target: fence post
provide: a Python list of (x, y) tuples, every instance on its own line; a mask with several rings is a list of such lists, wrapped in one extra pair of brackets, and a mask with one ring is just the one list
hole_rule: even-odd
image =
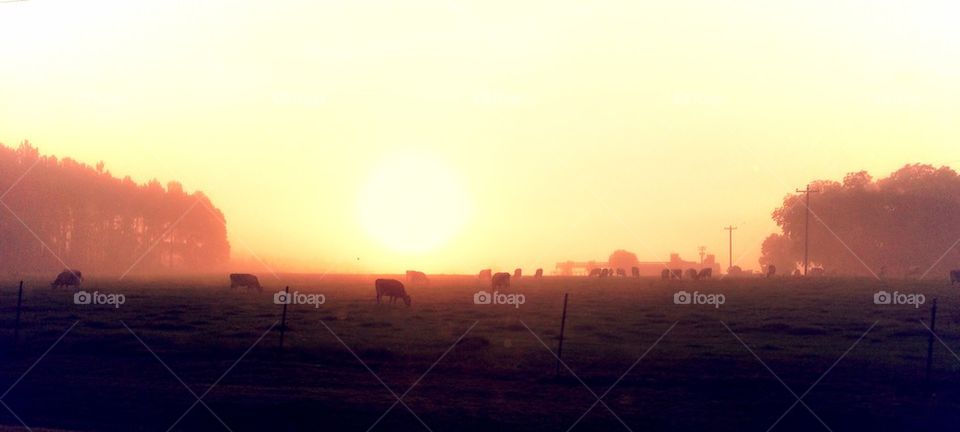
[(280, 338), (279, 347), (282, 351), (284, 343), (284, 339), (286, 327), (287, 309), (290, 302), (289, 291), (289, 285), (285, 289), (286, 296), (285, 297), (286, 300), (283, 305), (282, 318), (280, 328)]
[(23, 281), (20, 281), (19, 285), (18, 296), (16, 311), (16, 315), (14, 327), (14, 334), (13, 347), (15, 350), (18, 344), (19, 337), (20, 323), (22, 302), (23, 286)]
[(931, 311), (930, 334), (928, 340), (928, 344), (926, 368), (926, 380), (928, 387), (931, 383), (932, 358), (935, 335), (935, 326), (937, 307), (937, 299), (935, 298), (932, 303)]
[(561, 324), (558, 349), (557, 355), (558, 359), (556, 366), (556, 376), (559, 376), (561, 364), (563, 343), (564, 339), (565, 327), (565, 323), (567, 315), (568, 293), (565, 293), (564, 297), (564, 301)]

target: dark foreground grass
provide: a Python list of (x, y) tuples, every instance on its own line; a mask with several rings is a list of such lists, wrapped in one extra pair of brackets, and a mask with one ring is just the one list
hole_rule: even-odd
[[(932, 298), (939, 298), (938, 332), (947, 346), (960, 351), (960, 312), (956, 292), (942, 281), (882, 283), (869, 279), (664, 281), (569, 278), (524, 279), (511, 290), (527, 296), (523, 306), (475, 305), (472, 297), (482, 286), (472, 277), (434, 277), (430, 286), (409, 287), (414, 306), (375, 305), (371, 277), (285, 275), (262, 293), (228, 291), (221, 279), (90, 281), (84, 290), (126, 295), (122, 307), (74, 305), (72, 291), (52, 290), (39, 281), (28, 281), (18, 348), (11, 349), (16, 291), (9, 282), (0, 291), (1, 392), (14, 385), (1, 399), (19, 418), (0, 406), (0, 423), (16, 431), (21, 425), (58, 430), (155, 431), (177, 430), (290, 431), (385, 430), (528, 431), (585, 430), (699, 430), (762, 431), (773, 430), (894, 431), (954, 429), (960, 420), (960, 360), (936, 341), (931, 385), (925, 382), (928, 323)], [(319, 307), (291, 305), (283, 350), (278, 349), (281, 306), (273, 304), (273, 292), (283, 284), (302, 293), (324, 293), (327, 302)], [(873, 294), (878, 290), (925, 294), (927, 301), (922, 307), (874, 305)], [(674, 305), (673, 296), (678, 290), (725, 294), (723, 306)], [(568, 368), (555, 377), (557, 343), (564, 292), (571, 293), (563, 358)]]

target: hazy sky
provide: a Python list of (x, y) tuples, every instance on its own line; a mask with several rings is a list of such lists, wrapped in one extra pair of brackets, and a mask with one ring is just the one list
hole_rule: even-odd
[(761, 240), (776, 229), (769, 216), (785, 194), (815, 178), (836, 178), (863, 168), (880, 177), (908, 162), (960, 165), (960, 37), (958, 2), (846, 1), (660, 1), (656, 2), (460, 1), (171, 1), (31, 0), (0, 4), (0, 141), (10, 146), (28, 138), (44, 152), (93, 164), (102, 159), (115, 175), (182, 181), (188, 190), (203, 189), (226, 214), (235, 258), (258, 254), (278, 269), (387, 272), (415, 268), (431, 272), (473, 272), (480, 268), (545, 267), (549, 273), (557, 260), (603, 259), (615, 248), (631, 249), (644, 260), (664, 259), (672, 250), (693, 259), (700, 244), (727, 261), (726, 224), (736, 224), (734, 254), (744, 267), (755, 268)]

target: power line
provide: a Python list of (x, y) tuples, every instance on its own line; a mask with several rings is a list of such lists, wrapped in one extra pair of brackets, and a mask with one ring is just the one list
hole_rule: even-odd
[(728, 275), (732, 267), (732, 260), (733, 256), (732, 249), (732, 232), (738, 228), (731, 225), (729, 226), (724, 228), (724, 230), (728, 230), (729, 232), (729, 256)]

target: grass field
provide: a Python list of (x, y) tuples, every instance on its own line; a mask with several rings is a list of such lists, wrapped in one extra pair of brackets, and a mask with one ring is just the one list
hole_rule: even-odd
[[(172, 430), (294, 431), (373, 430), (541, 431), (592, 430), (697, 430), (766, 431), (776, 423), (774, 430), (893, 431), (948, 430), (960, 423), (960, 360), (935, 341), (932, 384), (926, 385), (925, 371), (929, 318), (932, 299), (939, 298), (937, 332), (947, 346), (960, 351), (960, 308), (956, 292), (943, 281), (878, 281), (866, 279), (663, 281), (647, 279), (524, 278), (509, 291), (525, 295), (524, 305), (474, 305), (474, 293), (485, 287), (473, 277), (433, 277), (429, 286), (408, 286), (413, 306), (375, 304), (372, 277), (282, 275), (283, 282), (262, 275), (265, 292), (229, 291), (223, 278), (108, 281), (89, 280), (84, 290), (125, 295), (124, 305), (74, 305), (73, 291), (49, 289), (46, 281), (27, 281), (18, 347), (12, 349), (16, 286), (8, 281), (0, 290), (0, 317), (3, 347), (0, 390), (13, 386), (1, 399), (17, 416), (0, 406), (0, 430), (23, 430), (21, 421), (35, 430), (167, 431)], [(323, 293), (324, 305), (290, 305), (283, 351), (279, 349), (281, 306), (274, 304), (273, 293), (284, 284), (301, 293)], [(675, 292), (723, 293), (726, 301), (721, 306), (673, 304)], [(875, 291), (925, 294), (924, 305), (874, 305)], [(570, 293), (563, 356), (566, 367), (555, 377), (557, 346), (564, 293)]]

